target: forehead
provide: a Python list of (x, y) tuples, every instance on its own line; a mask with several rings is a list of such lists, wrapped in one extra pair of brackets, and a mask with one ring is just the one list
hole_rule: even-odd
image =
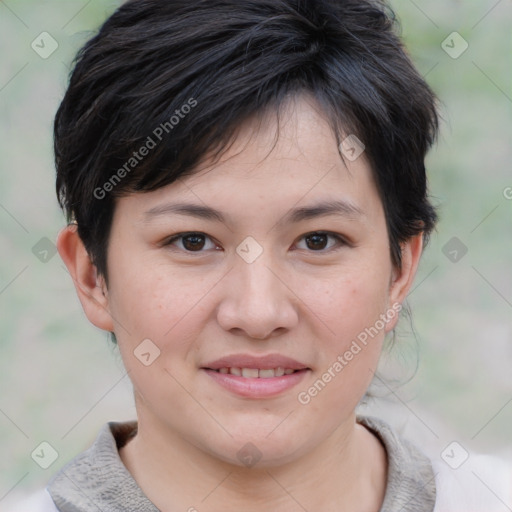
[[(169, 202), (184, 201), (195, 204), (197, 210), (211, 208), (202, 216), (215, 218), (216, 212), (233, 210), (240, 219), (273, 211), (279, 216), (283, 215), (282, 208), (288, 210), (293, 207), (334, 203), (348, 215), (362, 213), (370, 217), (381, 213), (381, 204), (374, 182), (372, 172), (363, 152), (356, 160), (342, 159), (336, 138), (325, 116), (314, 101), (307, 97), (296, 97), (287, 102), (278, 113), (269, 111), (261, 118), (249, 120), (240, 127), (233, 142), (218, 160), (214, 161), (205, 158), (191, 175), (179, 178), (176, 182), (149, 193), (138, 193), (121, 199), (118, 205), (122, 211), (128, 209), (145, 222), (160, 213), (176, 213), (176, 208), (168, 207)], [(216, 218), (221, 222), (227, 219)]]

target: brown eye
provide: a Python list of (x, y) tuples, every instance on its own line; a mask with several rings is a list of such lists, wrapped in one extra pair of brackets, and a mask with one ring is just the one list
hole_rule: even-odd
[[(192, 233), (181, 233), (174, 236), (167, 240), (164, 245), (167, 246), (175, 246), (178, 250), (182, 250), (185, 252), (204, 252), (203, 250), (206, 245), (206, 249), (215, 248), (215, 244), (211, 241), (210, 237), (203, 233), (190, 232)], [(210, 240), (210, 247), (207, 246), (207, 240)]]
[(308, 248), (316, 250), (320, 250), (325, 249), (326, 246), (328, 242), (328, 236), (325, 234), (314, 234), (305, 238)]
[(203, 235), (193, 234), (192, 235), (188, 235), (182, 238), (183, 242), (183, 246), (184, 246), (186, 250), (194, 251), (201, 250), (204, 246), (205, 242), (205, 238)]
[[(305, 241), (306, 249), (313, 252), (319, 252), (331, 249), (335, 247), (336, 245), (341, 246), (345, 245), (344, 239), (340, 236), (333, 233), (321, 232), (314, 232), (303, 236), (301, 239)], [(330, 239), (336, 240), (334, 243), (330, 243), (329, 240)]]

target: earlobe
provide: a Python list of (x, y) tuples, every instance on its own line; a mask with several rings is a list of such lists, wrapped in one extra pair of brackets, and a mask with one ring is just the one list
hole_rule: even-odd
[(109, 310), (108, 294), (103, 278), (97, 274), (97, 270), (90, 258), (78, 233), (76, 225), (70, 224), (61, 230), (58, 236), (57, 243), (57, 249), (72, 278), (80, 301), (87, 317), (94, 325), (107, 331), (113, 332), (113, 322)]
[[(398, 304), (402, 304), (410, 290), (416, 274), (423, 248), (423, 233), (421, 233), (401, 244), (402, 265), (400, 269), (395, 269), (389, 292), (389, 306), (392, 307)], [(386, 333), (394, 328), (398, 320), (398, 314), (394, 319), (386, 325)]]

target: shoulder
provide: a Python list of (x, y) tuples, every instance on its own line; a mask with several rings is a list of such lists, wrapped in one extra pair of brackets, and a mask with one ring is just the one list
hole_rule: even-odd
[(497, 456), (478, 454), (470, 454), (462, 464), (458, 465), (460, 461), (455, 461), (456, 454), (452, 452), (445, 454), (445, 461), (440, 457), (433, 458), (432, 463), (436, 479), (436, 506), (433, 512), (465, 512), (469, 511), (496, 512), (506, 512), (512, 510), (512, 463)]
[[(432, 506), (428, 510), (434, 512), (512, 512), (512, 461), (507, 457), (469, 452), (457, 442), (453, 442), (447, 447), (439, 448), (439, 443), (433, 444), (418, 442), (418, 439), (404, 433), (403, 429), (394, 427), (377, 417), (359, 417), (359, 421), (373, 430), (381, 438), (388, 455), (388, 482), (389, 500), (394, 505), (392, 500), (397, 492), (397, 485), (403, 487), (405, 480), (409, 480), (404, 496), (412, 488), (414, 494), (432, 484)], [(399, 510), (391, 506), (382, 510)], [(425, 502), (424, 496), (421, 501)]]
[(45, 489), (33, 494), (21, 501), (17, 503), (4, 512), (59, 512), (47, 490)]

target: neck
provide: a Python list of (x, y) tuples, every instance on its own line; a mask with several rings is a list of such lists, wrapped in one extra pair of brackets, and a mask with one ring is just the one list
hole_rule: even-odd
[(364, 427), (357, 424), (353, 415), (345, 421), (327, 438), (313, 450), (284, 464), (261, 463), (253, 467), (245, 467), (222, 460), (205, 450), (193, 445), (145, 414), (139, 414), (139, 426), (137, 436), (120, 450), (121, 459), (145, 494), (163, 512), (174, 510), (185, 510), (206, 512), (222, 510), (227, 503), (233, 508), (254, 512), (270, 510), (278, 512), (289, 512), (297, 510), (342, 510), (378, 512), (384, 498), (387, 474), (386, 452), (379, 440)]

